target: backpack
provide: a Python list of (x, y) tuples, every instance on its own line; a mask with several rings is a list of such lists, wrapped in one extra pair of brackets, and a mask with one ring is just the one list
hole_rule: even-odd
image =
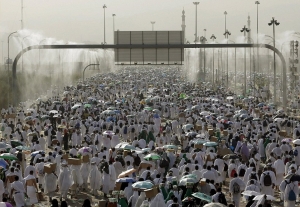
[(124, 129), (123, 133), (126, 134), (127, 134), (128, 128), (129, 127), (125, 126)]
[(291, 201), (296, 201), (296, 195), (293, 189), (295, 186), (295, 184), (293, 188), (292, 189), (289, 185), (290, 190), (288, 194), (288, 200)]
[(224, 162), (224, 169), (223, 169), (226, 173), (228, 170), (228, 164)]
[(169, 162), (165, 159), (161, 159), (159, 165), (159, 167), (164, 168), (168, 166), (169, 164)]
[(123, 123), (121, 121), (119, 124), (120, 129), (121, 128), (123, 127)]
[(257, 180), (257, 178), (256, 173), (251, 173), (250, 176), (250, 180)]
[(240, 187), (236, 181), (233, 185), (233, 193), (235, 194), (239, 194), (240, 192)]
[(46, 130), (44, 130), (44, 135), (47, 136), (48, 136), (48, 129)]
[(289, 163), (289, 158), (287, 156), (284, 161), (284, 163), (285, 165), (288, 161)]
[(300, 136), (300, 133), (298, 129), (296, 132), (296, 136)]
[(271, 186), (272, 184), (272, 182), (270, 174), (268, 172), (267, 174), (263, 173), (265, 175), (264, 178), (263, 183), (264, 181), (264, 186)]
[(243, 168), (241, 168), (239, 173), (239, 177), (243, 177), (245, 174), (245, 169)]
[(133, 126), (131, 129), (131, 133), (135, 133), (135, 128)]
[(234, 177), (234, 174), (237, 172), (235, 171), (237, 170), (233, 169), (230, 174), (230, 177)]
[(227, 206), (227, 202), (224, 194), (222, 192), (219, 194), (218, 201), (218, 202), (225, 205), (226, 206)]
[(102, 127), (103, 130), (106, 130), (107, 126), (106, 128), (106, 124), (103, 124)]
[(293, 153), (295, 155), (293, 156), (298, 156), (298, 150), (296, 148)]
[(287, 122), (287, 127), (291, 127), (292, 126), (290, 121)]
[(116, 128), (116, 131), (114, 132), (119, 133), (119, 128)]

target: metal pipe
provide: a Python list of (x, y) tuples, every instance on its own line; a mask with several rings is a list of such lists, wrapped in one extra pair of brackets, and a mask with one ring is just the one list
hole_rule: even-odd
[(83, 70), (83, 76), (82, 77), (84, 83), (84, 76), (86, 69), (90, 66), (96, 66), (101, 64), (90, 64), (86, 66)]

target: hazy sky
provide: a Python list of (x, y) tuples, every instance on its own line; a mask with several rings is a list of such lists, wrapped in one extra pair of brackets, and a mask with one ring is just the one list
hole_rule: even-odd
[[(78, 42), (94, 42), (101, 43), (103, 40), (103, 4), (107, 5), (106, 14), (106, 41), (111, 44), (113, 40), (113, 36), (112, 13), (116, 14), (115, 21), (116, 25), (115, 28), (121, 30), (151, 30), (151, 25), (150, 21), (155, 21), (155, 30), (181, 30), (181, 13), (184, 7), (186, 14), (186, 37), (189, 41), (193, 41), (195, 30), (195, 7), (191, 0), (83, 0), (24, 0), (24, 28), (42, 35), (41, 39), (50, 37), (59, 40)], [(232, 34), (230, 39), (235, 40), (243, 34), (239, 31), (247, 22), (248, 13), (251, 17), (251, 25), (252, 33), (256, 33), (256, 6), (254, 0), (201, 0), (198, 9), (198, 34), (203, 35), (203, 29), (207, 29), (207, 39), (214, 33), (218, 41), (224, 40), (224, 11), (227, 11), (227, 27)], [(300, 32), (300, 26), (299, 22), (300, 16), (300, 0), (260, 0), (259, 11), (259, 33), (272, 35), (272, 28), (266, 24), (274, 17), (281, 23), (276, 28), (276, 34), (280, 35), (287, 31), (296, 31)], [(0, 38), (4, 45), (4, 57), (7, 53), (7, 35), (11, 32), (21, 29), (21, 0), (0, 0)], [(16, 55), (16, 41), (11, 44), (12, 50), (12, 56)], [(1, 49), (0, 53), (2, 57)]]

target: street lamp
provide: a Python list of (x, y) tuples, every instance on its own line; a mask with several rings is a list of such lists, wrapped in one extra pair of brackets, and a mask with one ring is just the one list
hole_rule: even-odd
[(152, 27), (152, 31), (154, 31), (154, 27), (155, 21), (151, 21)]
[[(214, 87), (214, 69), (215, 71), (214, 66), (214, 47), (213, 49), (213, 59), (212, 63), (213, 61), (212, 68), (212, 79), (213, 89)], [(214, 44), (215, 42), (216, 37), (213, 33), (212, 36), (211, 35), (210, 40), (211, 38)]]
[(197, 41), (197, 7), (199, 3), (200, 2), (193, 2), (193, 3), (196, 7), (196, 11), (195, 24), (195, 44)]
[(104, 3), (103, 7), (104, 11), (104, 44), (106, 44), (105, 35), (105, 10), (107, 7)]
[[(246, 78), (246, 48), (244, 48), (244, 96), (246, 96), (246, 81), (247, 83)], [(246, 32), (247, 32), (251, 31), (247, 28), (246, 29), (246, 25), (244, 25), (244, 27), (239, 31), (244, 32), (244, 40), (246, 43)]]
[[(237, 73), (236, 66), (236, 47), (235, 49), (235, 78), (234, 83), (235, 87), (234, 85), (235, 91), (236, 93), (236, 77)], [(230, 41), (234, 43), (235, 44), (237, 43), (231, 40), (229, 40)], [(227, 41), (228, 42), (228, 39)]]
[[(32, 35), (30, 33), (30, 35), (23, 37), (22, 42), (22, 49), (23, 51), (24, 40)], [(22, 57), (22, 74), (23, 72), (23, 55)]]
[[(227, 48), (227, 67), (226, 65), (227, 69), (227, 72), (226, 70), (227, 76), (227, 81), (226, 79), (227, 84), (226, 82), (228, 88), (229, 84), (228, 86), (228, 75), (229, 77), (228, 70), (228, 46)], [(232, 35), (231, 34), (226, 28), (226, 30), (224, 34), (225, 37), (226, 39), (228, 45), (228, 36)], [(226, 15), (225, 16), (226, 18)]]
[[(273, 45), (275, 49), (275, 26), (278, 26), (280, 23), (275, 20), (273, 16), (270, 22), (271, 23), (268, 23), (269, 26), (273, 26)], [(276, 79), (276, 61), (275, 50), (273, 54), (274, 62), (274, 83)], [(274, 102), (276, 105), (276, 85), (274, 85)], [(283, 84), (285, 84), (284, 82)]]
[[(8, 36), (8, 64), (7, 62), (8, 66), (8, 88), (9, 86), (9, 66), (10, 62), (9, 53), (9, 44), (10, 46), (9, 42), (10, 36), (18, 32), (17, 31), (10, 33)], [(9, 104), (9, 91), (8, 93), (8, 106)]]
[[(203, 60), (204, 66), (203, 64), (204, 68), (203, 70), (204, 74), (204, 83), (205, 81), (206, 71), (205, 66), (206, 68), (205, 55), (205, 47), (204, 49), (204, 57), (203, 55), (204, 59), (204, 62)], [(206, 40), (207, 41), (206, 37), (202, 36), (201, 35), (200, 40), (201, 44), (205, 44)]]
[(113, 34), (115, 30), (115, 18), (116, 14), (112, 14), (113, 20)]
[[(258, 16), (258, 7), (260, 3), (259, 1), (255, 1), (255, 3), (257, 6), (257, 45), (258, 43), (258, 25), (259, 21)], [(259, 47), (257, 47), (257, 66), (258, 72), (260, 70), (259, 67)]]
[(225, 18), (225, 32), (227, 29), (227, 24), (226, 20), (227, 12), (225, 10), (224, 14)]

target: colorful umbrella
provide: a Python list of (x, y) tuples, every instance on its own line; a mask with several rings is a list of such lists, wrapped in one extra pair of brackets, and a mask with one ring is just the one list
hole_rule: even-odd
[(80, 148), (78, 151), (79, 154), (88, 153), (92, 152), (92, 149), (89, 147), (82, 147), (84, 148)]
[(145, 107), (144, 110), (150, 111), (154, 110), (150, 107)]
[(168, 149), (177, 150), (178, 148), (178, 146), (174, 145), (164, 145), (163, 147), (164, 149)]
[(15, 148), (18, 146), (23, 146), (23, 142), (22, 144), (20, 141), (16, 140), (11, 140), (11, 145), (14, 149)]
[(151, 158), (153, 160), (159, 160), (162, 158), (157, 154), (152, 153), (147, 155), (144, 157), (145, 160), (149, 160)]
[(7, 160), (18, 160), (18, 158), (14, 155), (10, 153), (4, 153), (0, 155), (0, 158)]
[(284, 142), (291, 143), (293, 140), (290, 138), (285, 138), (280, 142)]
[(105, 131), (104, 130), (103, 135), (106, 135), (111, 136), (115, 134), (113, 131)]
[(136, 181), (132, 178), (120, 178), (116, 180), (116, 183), (121, 183), (125, 182), (129, 183), (133, 183)]
[(0, 159), (0, 166), (4, 168), (5, 170), (6, 168), (8, 165), (8, 164), (4, 159)]

